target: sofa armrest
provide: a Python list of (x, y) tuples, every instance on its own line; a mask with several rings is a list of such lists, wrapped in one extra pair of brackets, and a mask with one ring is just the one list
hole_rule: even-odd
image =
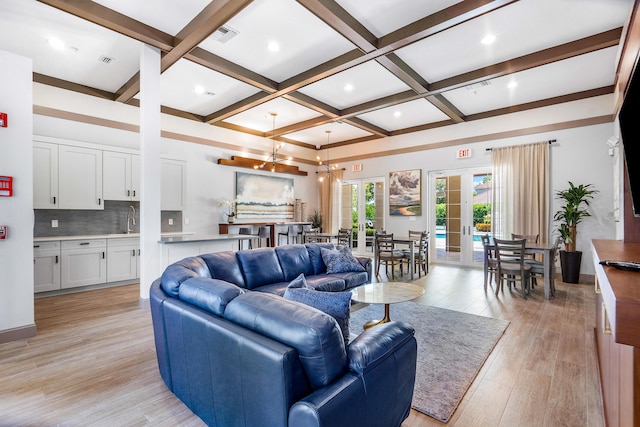
[(381, 363), (398, 349), (414, 338), (414, 328), (410, 325), (404, 322), (394, 321), (371, 328), (361, 334), (354, 340), (350, 344), (348, 348), (349, 366), (350, 370), (359, 374), (363, 375), (374, 368)]
[(364, 267), (367, 273), (368, 277), (367, 283), (371, 283), (372, 271), (373, 267), (371, 266), (373, 265), (372, 258), (368, 257), (356, 256), (356, 258), (360, 264)]
[(363, 333), (349, 345), (350, 370), (337, 380), (305, 397), (293, 405), (289, 412), (288, 425), (298, 427), (377, 427), (400, 426), (410, 413), (415, 378), (417, 347), (413, 329), (410, 325), (400, 322), (391, 322), (386, 324), (377, 326)]

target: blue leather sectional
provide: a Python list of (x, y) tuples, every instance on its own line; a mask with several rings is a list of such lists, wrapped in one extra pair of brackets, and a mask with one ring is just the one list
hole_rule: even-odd
[(282, 298), (289, 281), (304, 273), (309, 284), (321, 290), (340, 291), (368, 282), (370, 278), (370, 261), (359, 260), (369, 266), (367, 272), (328, 274), (324, 273), (319, 243), (210, 254), (187, 258), (168, 267), (160, 278), (150, 288), (150, 301), (158, 363), (161, 376), (168, 388), (208, 425), (224, 427), (280, 426), (385, 427), (400, 426), (410, 411), (416, 368), (416, 344), (413, 327), (403, 322), (391, 322), (365, 331), (346, 346), (341, 330), (334, 318), (312, 307)]

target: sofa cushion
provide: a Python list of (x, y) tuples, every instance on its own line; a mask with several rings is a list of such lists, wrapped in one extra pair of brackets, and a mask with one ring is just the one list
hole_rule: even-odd
[(225, 318), (244, 327), (262, 334), (296, 349), (299, 355), (302, 366), (312, 387), (318, 389), (334, 381), (346, 371), (347, 365), (346, 351), (341, 331), (335, 319), (321, 311), (304, 304), (290, 301), (276, 295), (260, 292), (249, 292), (235, 298), (228, 304), (224, 314)]
[(325, 277), (330, 277), (334, 280), (343, 280), (345, 284), (344, 290), (348, 290), (361, 285), (368, 283), (368, 276), (367, 272), (346, 272), (344, 273), (336, 273)]
[(349, 343), (349, 325), (351, 296), (351, 292), (330, 292), (318, 291), (308, 286), (303, 273), (291, 282), (284, 294), (284, 298), (302, 303), (318, 309), (332, 316), (337, 322), (341, 329), (345, 345)]
[(305, 276), (307, 283), (308, 287), (320, 291), (330, 292), (343, 291), (346, 289), (346, 283), (344, 279), (335, 275), (320, 274), (320, 275)]
[(196, 277), (211, 278), (209, 269), (204, 261), (199, 257), (189, 257), (176, 262), (168, 266), (163, 273), (161, 279), (161, 285), (164, 291), (173, 297), (177, 298), (179, 294), (179, 288), (182, 282), (183, 282), (190, 278)]
[(349, 247), (348, 246), (344, 246), (338, 250), (332, 250), (321, 248), (321, 255), (326, 266), (326, 270), (327, 274), (350, 272), (362, 272), (367, 271), (353, 255)]
[(273, 248), (260, 248), (256, 249), (236, 252), (236, 256), (239, 262), (244, 278), (247, 289), (253, 289), (265, 285), (285, 281), (283, 272), (280, 265), (276, 252)]
[(212, 278), (223, 280), (234, 284), (241, 287), (246, 287), (241, 269), (238, 261), (236, 257), (236, 253), (232, 251), (228, 251), (224, 252), (212, 253), (200, 255), (209, 268)]
[(314, 274), (313, 266), (310, 261), (309, 254), (306, 247), (303, 245), (287, 245), (276, 247), (275, 250), (284, 274), (284, 281), (290, 281), (297, 277), (301, 274), (308, 275)]
[(222, 317), (227, 304), (236, 297), (246, 292), (241, 288), (228, 282), (216, 279), (196, 278), (195, 277), (187, 280), (182, 283), (178, 290), (180, 300), (187, 302), (218, 316)]
[(309, 254), (310, 260), (313, 266), (313, 274), (317, 275), (326, 273), (326, 266), (322, 258), (321, 252), (321, 248), (330, 249), (335, 249), (335, 245), (332, 243), (310, 243), (305, 245)]

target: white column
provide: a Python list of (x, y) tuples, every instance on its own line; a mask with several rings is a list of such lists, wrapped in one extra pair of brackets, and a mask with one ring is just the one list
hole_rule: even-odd
[(11, 341), (30, 337), (36, 334), (34, 322), (34, 286), (33, 241), (34, 216), (33, 209), (33, 132), (32, 59), (6, 52), (0, 50), (0, 111), (8, 115), (8, 128), (0, 127), (0, 175), (13, 177), (13, 197), (0, 197), (0, 224), (8, 227), (7, 238), (0, 241), (0, 342)]
[(159, 243), (161, 232), (161, 209), (160, 204), (161, 194), (160, 157), (161, 145), (160, 62), (161, 57), (159, 49), (146, 45), (142, 45), (140, 59), (140, 143), (141, 161), (140, 240), (141, 250), (140, 297), (144, 299), (149, 298), (149, 290), (152, 282), (162, 274), (161, 265), (162, 251)]

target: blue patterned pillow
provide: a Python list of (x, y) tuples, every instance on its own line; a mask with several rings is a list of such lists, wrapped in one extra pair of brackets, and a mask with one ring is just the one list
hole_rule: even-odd
[(349, 343), (349, 326), (350, 312), (351, 292), (329, 292), (317, 291), (309, 287), (303, 274), (301, 274), (290, 283), (284, 294), (284, 298), (311, 306), (333, 317), (337, 322), (342, 332), (344, 340), (345, 346)]
[(367, 271), (353, 255), (349, 247), (344, 245), (340, 250), (332, 250), (321, 248), (321, 254), (324, 262), (327, 268), (327, 273), (329, 274), (333, 273), (354, 272), (362, 272)]

